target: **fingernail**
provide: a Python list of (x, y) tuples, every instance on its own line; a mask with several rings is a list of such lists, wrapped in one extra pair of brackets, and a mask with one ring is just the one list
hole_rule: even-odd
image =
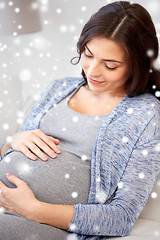
[(62, 151), (58, 150), (55, 152), (59, 153)]
[(6, 176), (11, 176), (11, 173), (6, 173)]
[(43, 160), (47, 160), (48, 159), (47, 156), (43, 155), (42, 158)]
[(57, 155), (54, 153), (52, 153), (50, 154), (52, 158), (55, 158)]

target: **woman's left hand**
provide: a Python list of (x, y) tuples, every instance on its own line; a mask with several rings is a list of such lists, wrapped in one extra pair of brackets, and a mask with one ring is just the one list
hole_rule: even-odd
[(15, 188), (8, 188), (1, 180), (0, 183), (0, 207), (3, 207), (4, 209), (13, 213), (16, 213), (23, 216), (27, 218), (30, 218), (30, 216), (34, 210), (35, 207), (38, 203), (39, 202), (35, 197), (32, 191), (26, 183), (14, 175), (10, 174), (6, 174), (7, 179), (17, 187)]

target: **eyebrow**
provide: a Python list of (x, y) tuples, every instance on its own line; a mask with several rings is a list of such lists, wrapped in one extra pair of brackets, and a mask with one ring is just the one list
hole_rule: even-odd
[[(103, 61), (112, 62), (122, 63), (122, 62), (117, 60), (111, 59), (102, 59)], [(89, 52), (93, 55), (93, 54), (87, 46), (86, 44), (85, 46)]]

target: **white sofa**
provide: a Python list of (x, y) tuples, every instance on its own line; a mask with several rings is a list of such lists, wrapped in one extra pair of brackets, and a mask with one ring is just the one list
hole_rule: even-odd
[[(110, 239), (117, 240), (160, 240), (160, 173), (159, 176), (153, 188), (149, 198), (142, 212), (134, 226), (131, 232), (128, 236), (124, 237), (114, 237)], [(153, 196), (156, 196), (156, 198), (151, 197)]]

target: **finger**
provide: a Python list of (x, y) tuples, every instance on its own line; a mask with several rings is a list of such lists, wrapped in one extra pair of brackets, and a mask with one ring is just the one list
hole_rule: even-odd
[(42, 152), (38, 146), (33, 143), (28, 142), (27, 147), (35, 154), (41, 159), (44, 161), (48, 160), (48, 157)]
[(56, 144), (59, 144), (60, 142), (60, 140), (55, 138), (51, 136), (47, 136)]
[(60, 140), (51, 136), (46, 135), (44, 132), (39, 129), (37, 129), (38, 135), (43, 139), (47, 140), (48, 137), (52, 139), (51, 140), (56, 144), (59, 144)]
[(37, 137), (38, 138), (34, 138), (34, 140), (33, 140), (36, 145), (47, 154), (51, 157), (54, 158), (57, 156), (53, 150), (44, 142), (43, 143), (43, 139), (42, 141), (41, 139)]
[(33, 154), (31, 152), (27, 147), (28, 146), (22, 146), (21, 148), (21, 152), (23, 152), (25, 156), (26, 156), (32, 160), (37, 160), (38, 158)]
[[(54, 150), (54, 153), (55, 151), (58, 155), (60, 152), (60, 150), (58, 146), (56, 145), (57, 144), (60, 142), (59, 139), (56, 139), (54, 138), (50, 136), (48, 136), (41, 131), (40, 130), (38, 137), (40, 137), (42, 141), (46, 143), (50, 148)], [(53, 142), (56, 140), (56, 144)]]
[(18, 187), (19, 186), (23, 183), (25, 182), (21, 180), (21, 179), (10, 173), (7, 173), (6, 176), (8, 180), (16, 186)]

